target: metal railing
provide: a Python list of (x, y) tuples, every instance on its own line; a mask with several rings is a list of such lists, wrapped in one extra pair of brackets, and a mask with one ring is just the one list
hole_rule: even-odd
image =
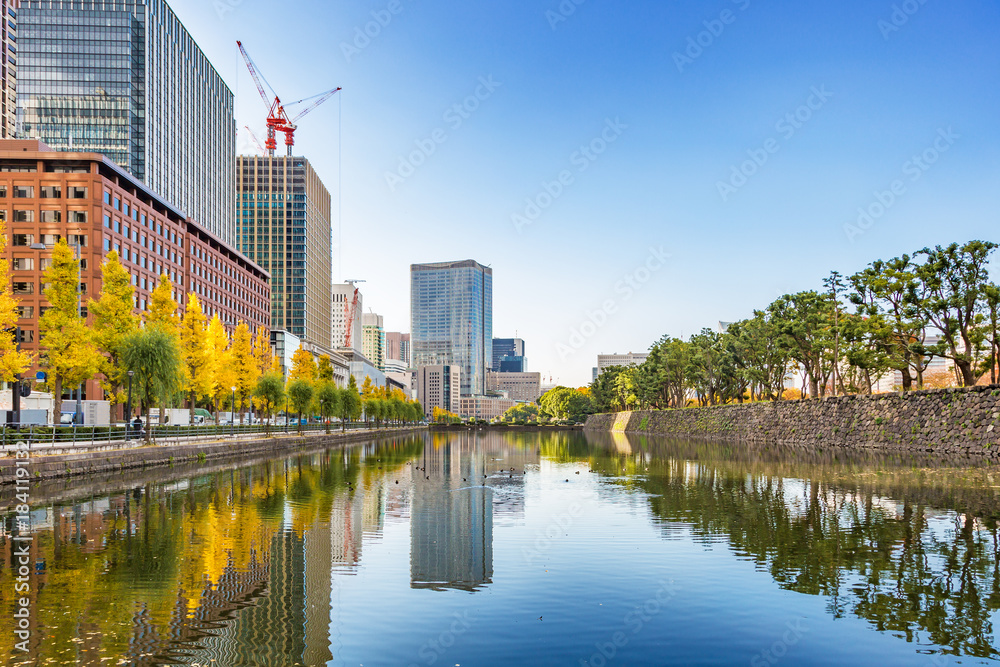
[[(26, 442), (31, 450), (108, 447), (112, 448), (142, 447), (147, 444), (146, 429), (151, 427), (149, 444), (155, 445), (176, 444), (198, 440), (251, 439), (268, 433), (272, 436), (298, 435), (300, 427), (297, 423), (272, 425), (268, 427), (263, 424), (235, 424), (175, 425), (170, 424), (146, 426), (139, 430), (132, 426), (116, 425), (74, 425), (70, 426), (10, 425), (0, 426), (0, 451), (14, 451), (17, 442)], [(328, 426), (324, 423), (302, 423), (301, 433), (325, 433)], [(374, 434), (391, 426), (387, 424), (376, 430), (363, 422), (349, 422), (345, 429), (351, 431), (370, 429)], [(344, 428), (341, 422), (331, 422), (329, 426), (331, 434), (340, 433)]]

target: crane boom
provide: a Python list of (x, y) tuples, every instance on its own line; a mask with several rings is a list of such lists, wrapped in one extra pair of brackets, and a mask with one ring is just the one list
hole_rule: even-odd
[(256, 146), (262, 153), (266, 152), (264, 148), (259, 141), (254, 132), (250, 129), (248, 125), (245, 125), (245, 129), (248, 131), (249, 135)]
[[(318, 99), (305, 109), (292, 118), (291, 123), (294, 126), (296, 122), (304, 116), (309, 113), (322, 104), (335, 94), (343, 89), (340, 86), (322, 94)], [(285, 105), (289, 107), (293, 105)], [(297, 102), (292, 104), (297, 104)]]
[(261, 98), (265, 105), (269, 108), (271, 107), (271, 103), (260, 79), (257, 69), (248, 53), (244, 47), (241, 41), (237, 40), (237, 44), (260, 95)]

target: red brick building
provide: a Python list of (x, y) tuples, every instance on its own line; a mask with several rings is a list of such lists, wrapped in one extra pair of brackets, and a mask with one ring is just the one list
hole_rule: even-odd
[[(243, 320), (252, 328), (270, 328), (270, 274), (148, 189), (144, 185), (101, 154), (56, 152), (38, 141), (0, 140), (0, 219), (4, 219), (9, 243), (4, 254), (10, 263), (13, 293), (20, 301), (20, 321), (22, 349), (38, 350), (38, 318), (46, 305), (41, 276), (51, 261), (52, 246), (63, 238), (79, 253), (83, 312), (91, 298), (97, 299), (101, 288), (101, 265), (106, 254), (116, 250), (134, 285), (136, 312), (140, 314), (150, 308), (150, 295), (162, 274), (168, 275), (175, 286), (174, 297), (183, 313), (189, 291), (197, 294), (208, 317), (217, 313), (230, 330)], [(87, 383), (85, 399), (102, 399), (96, 381)]]

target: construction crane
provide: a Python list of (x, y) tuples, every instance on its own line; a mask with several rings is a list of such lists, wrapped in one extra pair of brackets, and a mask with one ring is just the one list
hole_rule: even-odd
[[(294, 144), (294, 134), (297, 129), (297, 121), (326, 101), (335, 94), (340, 91), (340, 87), (285, 105), (281, 102), (280, 98), (259, 72), (259, 69), (250, 57), (241, 41), (237, 41), (238, 46), (263, 102), (268, 109), (267, 126), (267, 135), (264, 145), (269, 155), (273, 157), (277, 147), (276, 132), (282, 132), (285, 136), (285, 144), (287, 148), (287, 154), (291, 157)], [(309, 101), (313, 102), (293, 118), (289, 118), (285, 107), (291, 107)], [(273, 96), (273, 101), (264, 88), (265, 83)]]
[(253, 142), (261, 153), (265, 153), (266, 152), (255, 134), (249, 127), (248, 125), (245, 125), (245, 128), (248, 132)]
[(356, 311), (359, 298), (359, 289), (355, 284), (365, 282), (365, 280), (352, 279), (348, 279), (344, 282), (354, 286), (353, 299), (349, 302), (345, 298), (345, 319), (346, 323), (345, 342), (345, 349), (350, 349), (353, 347), (352, 342), (352, 336), (354, 317)]

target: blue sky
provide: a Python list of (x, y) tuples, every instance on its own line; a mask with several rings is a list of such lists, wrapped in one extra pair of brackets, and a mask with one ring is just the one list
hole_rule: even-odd
[[(265, 112), (235, 46), (239, 38), (284, 100), (294, 100), (340, 85), (344, 91), (301, 121), (296, 151), (312, 160), (337, 202), (339, 187), (343, 262), (335, 277), (364, 278), (365, 305), (384, 315), (388, 330), (409, 330), (409, 264), (473, 258), (494, 268), (494, 335), (525, 338), (530, 368), (567, 385), (587, 383), (599, 352), (643, 351), (663, 334), (686, 336), (719, 321), (744, 318), (782, 293), (817, 287), (832, 268), (848, 274), (871, 262), (929, 245), (980, 238), (998, 241), (1000, 196), (1000, 7), (985, 0), (815, 3), (717, 0), (696, 3), (527, 0), (517, 3), (428, 3), (423, 0), (271, 3), (264, 0), (176, 0), (170, 3), (235, 92), (243, 150), (252, 151), (243, 124), (262, 134)], [(858, 226), (859, 207), (873, 215)], [(374, 38), (354, 41), (367, 26)]]

